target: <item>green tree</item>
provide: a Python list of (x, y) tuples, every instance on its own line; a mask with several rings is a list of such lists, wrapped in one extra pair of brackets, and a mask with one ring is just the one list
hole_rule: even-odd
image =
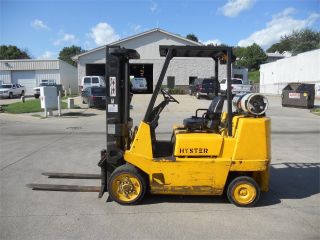
[(31, 58), (28, 53), (27, 50), (22, 50), (15, 46), (11, 45), (1, 45), (0, 48), (0, 60), (20, 59), (29, 59)]
[(71, 58), (74, 56), (86, 52), (82, 48), (78, 46), (73, 45), (69, 47), (65, 47), (60, 51), (59, 56), (58, 58), (74, 66), (77, 66), (76, 62), (74, 62)]
[(297, 31), (293, 31), (290, 35), (286, 36), (286, 35), (281, 37), (280, 42), (273, 44), (269, 49), (268, 47), (267, 52), (274, 52), (279, 51), (277, 52), (282, 53), (285, 51), (289, 51), (294, 55), (304, 52), (320, 48), (320, 31), (314, 31), (310, 29), (302, 29), (304, 30)]
[(260, 66), (260, 64), (264, 63), (267, 59), (267, 55), (266, 55), (261, 47), (255, 43), (245, 48), (239, 48), (241, 47), (236, 48), (234, 53), (237, 58), (238, 59), (236, 64), (240, 66), (243, 66), (249, 69), (249, 71), (258, 70)]
[(189, 34), (185, 37), (188, 39), (196, 42), (200, 42), (199, 41), (196, 35), (194, 34)]
[(245, 47), (240, 47), (238, 46), (233, 48), (233, 54), (237, 57), (235, 58), (241, 59), (244, 55), (244, 53), (246, 49)]

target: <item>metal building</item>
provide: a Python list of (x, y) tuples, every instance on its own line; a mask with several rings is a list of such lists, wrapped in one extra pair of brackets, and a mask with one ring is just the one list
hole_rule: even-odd
[[(137, 77), (145, 77), (147, 81), (149, 93), (152, 92), (161, 71), (164, 60), (164, 58), (159, 55), (159, 45), (198, 46), (202, 44), (168, 32), (159, 28), (155, 28), (148, 31), (131, 36), (109, 44), (109, 46), (119, 46), (131, 49), (135, 49), (140, 55), (140, 60), (130, 60), (130, 75)], [(210, 58), (174, 58), (171, 62), (165, 77), (164, 85), (169, 85), (175, 87), (186, 87), (196, 78), (204, 78), (214, 76), (214, 61)], [(105, 76), (105, 63), (106, 47), (102, 46), (76, 56), (72, 59), (78, 62), (78, 82), (80, 83), (83, 76), (90, 75), (96, 75)], [(243, 78), (247, 82), (247, 69), (233, 68), (233, 76)], [(226, 65), (219, 65), (219, 81), (226, 76)]]
[(48, 80), (57, 84), (62, 84), (67, 91), (70, 87), (72, 93), (78, 93), (77, 70), (75, 67), (63, 61), (59, 60), (44, 60), (26, 59), (21, 60), (0, 60), (0, 84), (5, 83), (18, 83), (26, 87), (26, 95), (33, 95), (33, 88), (37, 87), (42, 81)]
[(311, 51), (305, 52), (292, 57), (289, 57), (269, 63), (260, 65), (260, 92), (270, 94), (281, 94), (284, 87), (289, 83), (295, 82), (308, 83), (316, 84), (316, 95), (320, 97), (320, 49)]

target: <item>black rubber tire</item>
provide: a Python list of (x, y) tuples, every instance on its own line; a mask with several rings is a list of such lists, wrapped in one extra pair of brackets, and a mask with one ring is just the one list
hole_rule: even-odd
[(200, 99), (200, 95), (197, 91), (196, 94), (195, 94), (197, 99)]
[[(121, 166), (115, 169), (112, 173), (109, 179), (108, 184), (108, 192), (111, 199), (122, 205), (135, 205), (141, 202), (144, 197), (146, 193), (147, 187), (147, 182), (146, 178), (142, 172), (138, 169), (132, 165), (127, 163), (127, 164)], [(118, 175), (122, 174), (126, 174), (127, 173), (133, 175), (140, 181), (141, 187), (141, 191), (138, 197), (137, 198), (130, 202), (124, 202), (119, 199), (116, 198), (112, 190), (112, 183)]]
[[(227, 194), (228, 200), (235, 205), (239, 207), (251, 207), (255, 205), (259, 200), (261, 191), (259, 186), (256, 182), (255, 180), (250, 177), (246, 176), (240, 176), (235, 178), (228, 184)], [(242, 204), (237, 201), (234, 197), (233, 193), (237, 185), (241, 184), (244, 183), (249, 184), (255, 188), (256, 192), (256, 196), (250, 203), (246, 204)]]
[(13, 93), (11, 91), (9, 94), (9, 99), (13, 99)]

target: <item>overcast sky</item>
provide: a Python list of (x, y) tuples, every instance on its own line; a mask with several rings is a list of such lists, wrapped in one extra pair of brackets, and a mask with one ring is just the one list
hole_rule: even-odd
[(77, 45), (87, 50), (109, 43), (128, 36), (158, 27), (170, 32), (184, 36), (190, 33), (195, 34), (202, 43), (223, 43), (234, 46), (247, 46), (255, 42), (264, 48), (268, 47), (279, 40), (281, 36), (307, 27), (320, 31), (320, 0), (208, 0), (204, 1), (188, 0), (150, 0), (126, 0), (109, 1), (95, 0), (39, 0), (35, 1), (25, 0), (0, 0), (0, 45), (15, 45), (23, 49), (27, 49), (33, 58), (57, 58), (58, 54), (64, 46)]

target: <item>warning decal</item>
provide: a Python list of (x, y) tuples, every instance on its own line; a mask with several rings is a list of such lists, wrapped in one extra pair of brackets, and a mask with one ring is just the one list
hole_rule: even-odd
[(109, 81), (110, 95), (111, 97), (115, 97), (116, 95), (116, 77), (111, 77), (110, 76)]
[(300, 93), (289, 93), (289, 98), (300, 99)]

